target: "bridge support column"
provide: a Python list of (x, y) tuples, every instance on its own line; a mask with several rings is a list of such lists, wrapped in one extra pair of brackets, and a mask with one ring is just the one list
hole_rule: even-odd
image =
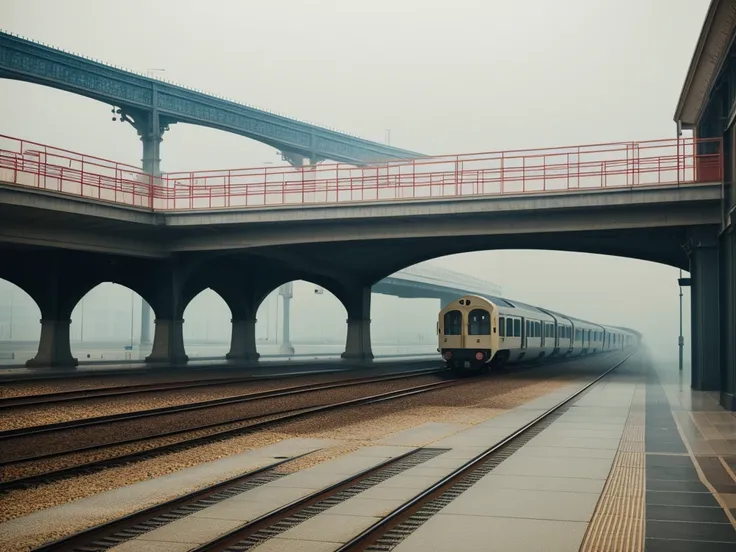
[(246, 362), (257, 361), (261, 355), (257, 352), (256, 341), (256, 318), (250, 318), (248, 319), (231, 319), (232, 330), (230, 351), (227, 353), (226, 358), (232, 361), (241, 361)]
[(71, 368), (78, 366), (78, 360), (72, 356), (70, 348), (70, 330), (71, 320), (53, 320), (41, 319), (41, 333), (38, 351), (35, 357), (27, 361), (26, 366), (32, 368)]
[(279, 292), (283, 301), (283, 313), (281, 326), (282, 330), (281, 342), (279, 352), (282, 354), (289, 355), (294, 354), (295, 350), (290, 340), (290, 302), (293, 296), (293, 282), (290, 282), (280, 287)]
[(719, 337), (720, 329), (718, 248), (714, 237), (697, 237), (690, 240), (687, 247), (690, 261), (691, 285), (691, 314), (692, 370), (691, 388), (698, 390), (718, 390), (720, 386), (720, 348)]
[(341, 356), (346, 359), (371, 360), (375, 357), (372, 352), (370, 327), (371, 321), (370, 317), (371, 297), (371, 286), (365, 286), (360, 288), (352, 293), (349, 301), (346, 305), (348, 314), (347, 325), (347, 334), (345, 351)]
[(163, 130), (155, 131), (152, 129), (139, 134), (143, 145), (143, 154), (141, 159), (143, 172), (158, 177), (161, 175), (160, 164), (161, 160), (160, 153), (160, 145), (163, 139)]
[(140, 344), (142, 346), (147, 346), (151, 344), (151, 332), (150, 328), (151, 322), (151, 315), (152, 309), (145, 300), (141, 297), (141, 317)]
[(160, 363), (179, 364), (188, 362), (188, 356), (186, 355), (183, 340), (183, 319), (174, 320), (170, 319), (156, 319), (152, 352), (145, 360), (147, 363)]

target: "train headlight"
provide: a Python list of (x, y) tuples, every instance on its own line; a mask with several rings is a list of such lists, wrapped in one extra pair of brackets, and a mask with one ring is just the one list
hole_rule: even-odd
[(477, 352), (475, 355), (476, 360), (480, 361), (483, 360), (484, 356), (485, 355), (481, 352)]
[(448, 360), (451, 359), (452, 355), (452, 352), (450, 351), (446, 351), (443, 356), (444, 356), (444, 358)]

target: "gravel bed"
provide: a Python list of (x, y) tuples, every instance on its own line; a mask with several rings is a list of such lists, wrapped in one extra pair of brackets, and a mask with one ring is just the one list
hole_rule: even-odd
[(157, 408), (194, 403), (204, 401), (272, 390), (280, 388), (338, 381), (338, 378), (313, 376), (291, 381), (284, 379), (234, 383), (203, 387), (172, 390), (151, 391), (116, 397), (92, 398), (79, 402), (67, 402), (57, 405), (53, 404), (15, 408), (0, 418), (0, 431), (46, 424), (85, 419), (93, 417), (134, 412)]
[[(269, 431), (262, 431), (145, 461), (32, 489), (12, 491), (0, 497), (0, 521), (5, 521), (39, 510), (137, 482), (161, 476), (193, 466), (295, 437), (309, 437), (339, 439), (341, 443), (284, 465), (279, 471), (291, 472), (306, 468), (364, 447), (374, 445), (376, 441), (395, 433), (430, 421), (459, 423), (473, 425), (549, 392), (567, 383), (562, 379), (556, 380), (506, 377), (480, 380), (473, 385), (463, 386), (463, 394), (451, 388), (406, 398), (399, 401), (382, 403), (322, 414), (306, 420), (285, 423)], [(74, 527), (69, 527), (69, 532), (84, 529), (84, 520), (74, 520)], [(36, 542), (49, 540), (44, 534)], [(494, 401), (503, 406), (493, 408)], [(181, 488), (181, 493), (189, 491)]]
[(0, 449), (0, 461), (9, 461), (31, 455), (42, 449), (46, 453), (62, 452), (78, 447), (109, 443), (119, 440), (121, 436), (129, 437), (150, 436), (154, 437), (165, 431), (189, 429), (205, 423), (228, 422), (238, 417), (267, 415), (286, 409), (302, 408), (392, 391), (439, 380), (435, 375), (424, 375), (401, 380), (389, 381), (307, 393), (294, 396), (260, 400), (244, 403), (218, 406), (189, 412), (173, 413), (137, 420), (131, 420), (96, 426), (65, 430), (46, 434), (32, 435), (6, 441)]
[(0, 398), (22, 397), (69, 391), (103, 388), (113, 389), (132, 385), (198, 381), (203, 380), (238, 377), (239, 373), (235, 370), (221, 370), (214, 369), (210, 371), (206, 370), (183, 373), (139, 373), (129, 375), (73, 378), (48, 381), (42, 380), (13, 383), (13, 382), (4, 383), (0, 389)]

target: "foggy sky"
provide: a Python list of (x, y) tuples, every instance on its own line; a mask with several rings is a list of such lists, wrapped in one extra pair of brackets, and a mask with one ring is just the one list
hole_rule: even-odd
[[(454, 0), (299, 1), (173, 0), (112, 2), (97, 0), (4, 0), (0, 5), (0, 24), (5, 30), (135, 70), (166, 69), (157, 76), (381, 142), (391, 128), (391, 144), (429, 154), (498, 150), (675, 137), (673, 113), (709, 0), (526, 0)], [(504, 251), (463, 255), (460, 260), (438, 259), (432, 263), (501, 283), (507, 296), (603, 323), (626, 325), (640, 329), (655, 346), (675, 354), (678, 318), (676, 269), (641, 261), (570, 253), (531, 251)], [(141, 144), (131, 126), (111, 122), (109, 105), (52, 89), (7, 80), (0, 83), (0, 133), (139, 165)], [(250, 166), (280, 161), (274, 149), (232, 134), (177, 123), (163, 138), (163, 171)], [(396, 307), (396, 316), (407, 316), (406, 309)]]

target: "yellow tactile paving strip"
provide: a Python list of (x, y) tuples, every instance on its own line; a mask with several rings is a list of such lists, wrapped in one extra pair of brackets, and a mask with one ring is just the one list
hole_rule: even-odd
[(642, 389), (637, 389), (610, 475), (607, 481), (580, 549), (581, 552), (642, 552), (644, 547), (645, 509), (645, 454), (644, 431), (644, 393)]

